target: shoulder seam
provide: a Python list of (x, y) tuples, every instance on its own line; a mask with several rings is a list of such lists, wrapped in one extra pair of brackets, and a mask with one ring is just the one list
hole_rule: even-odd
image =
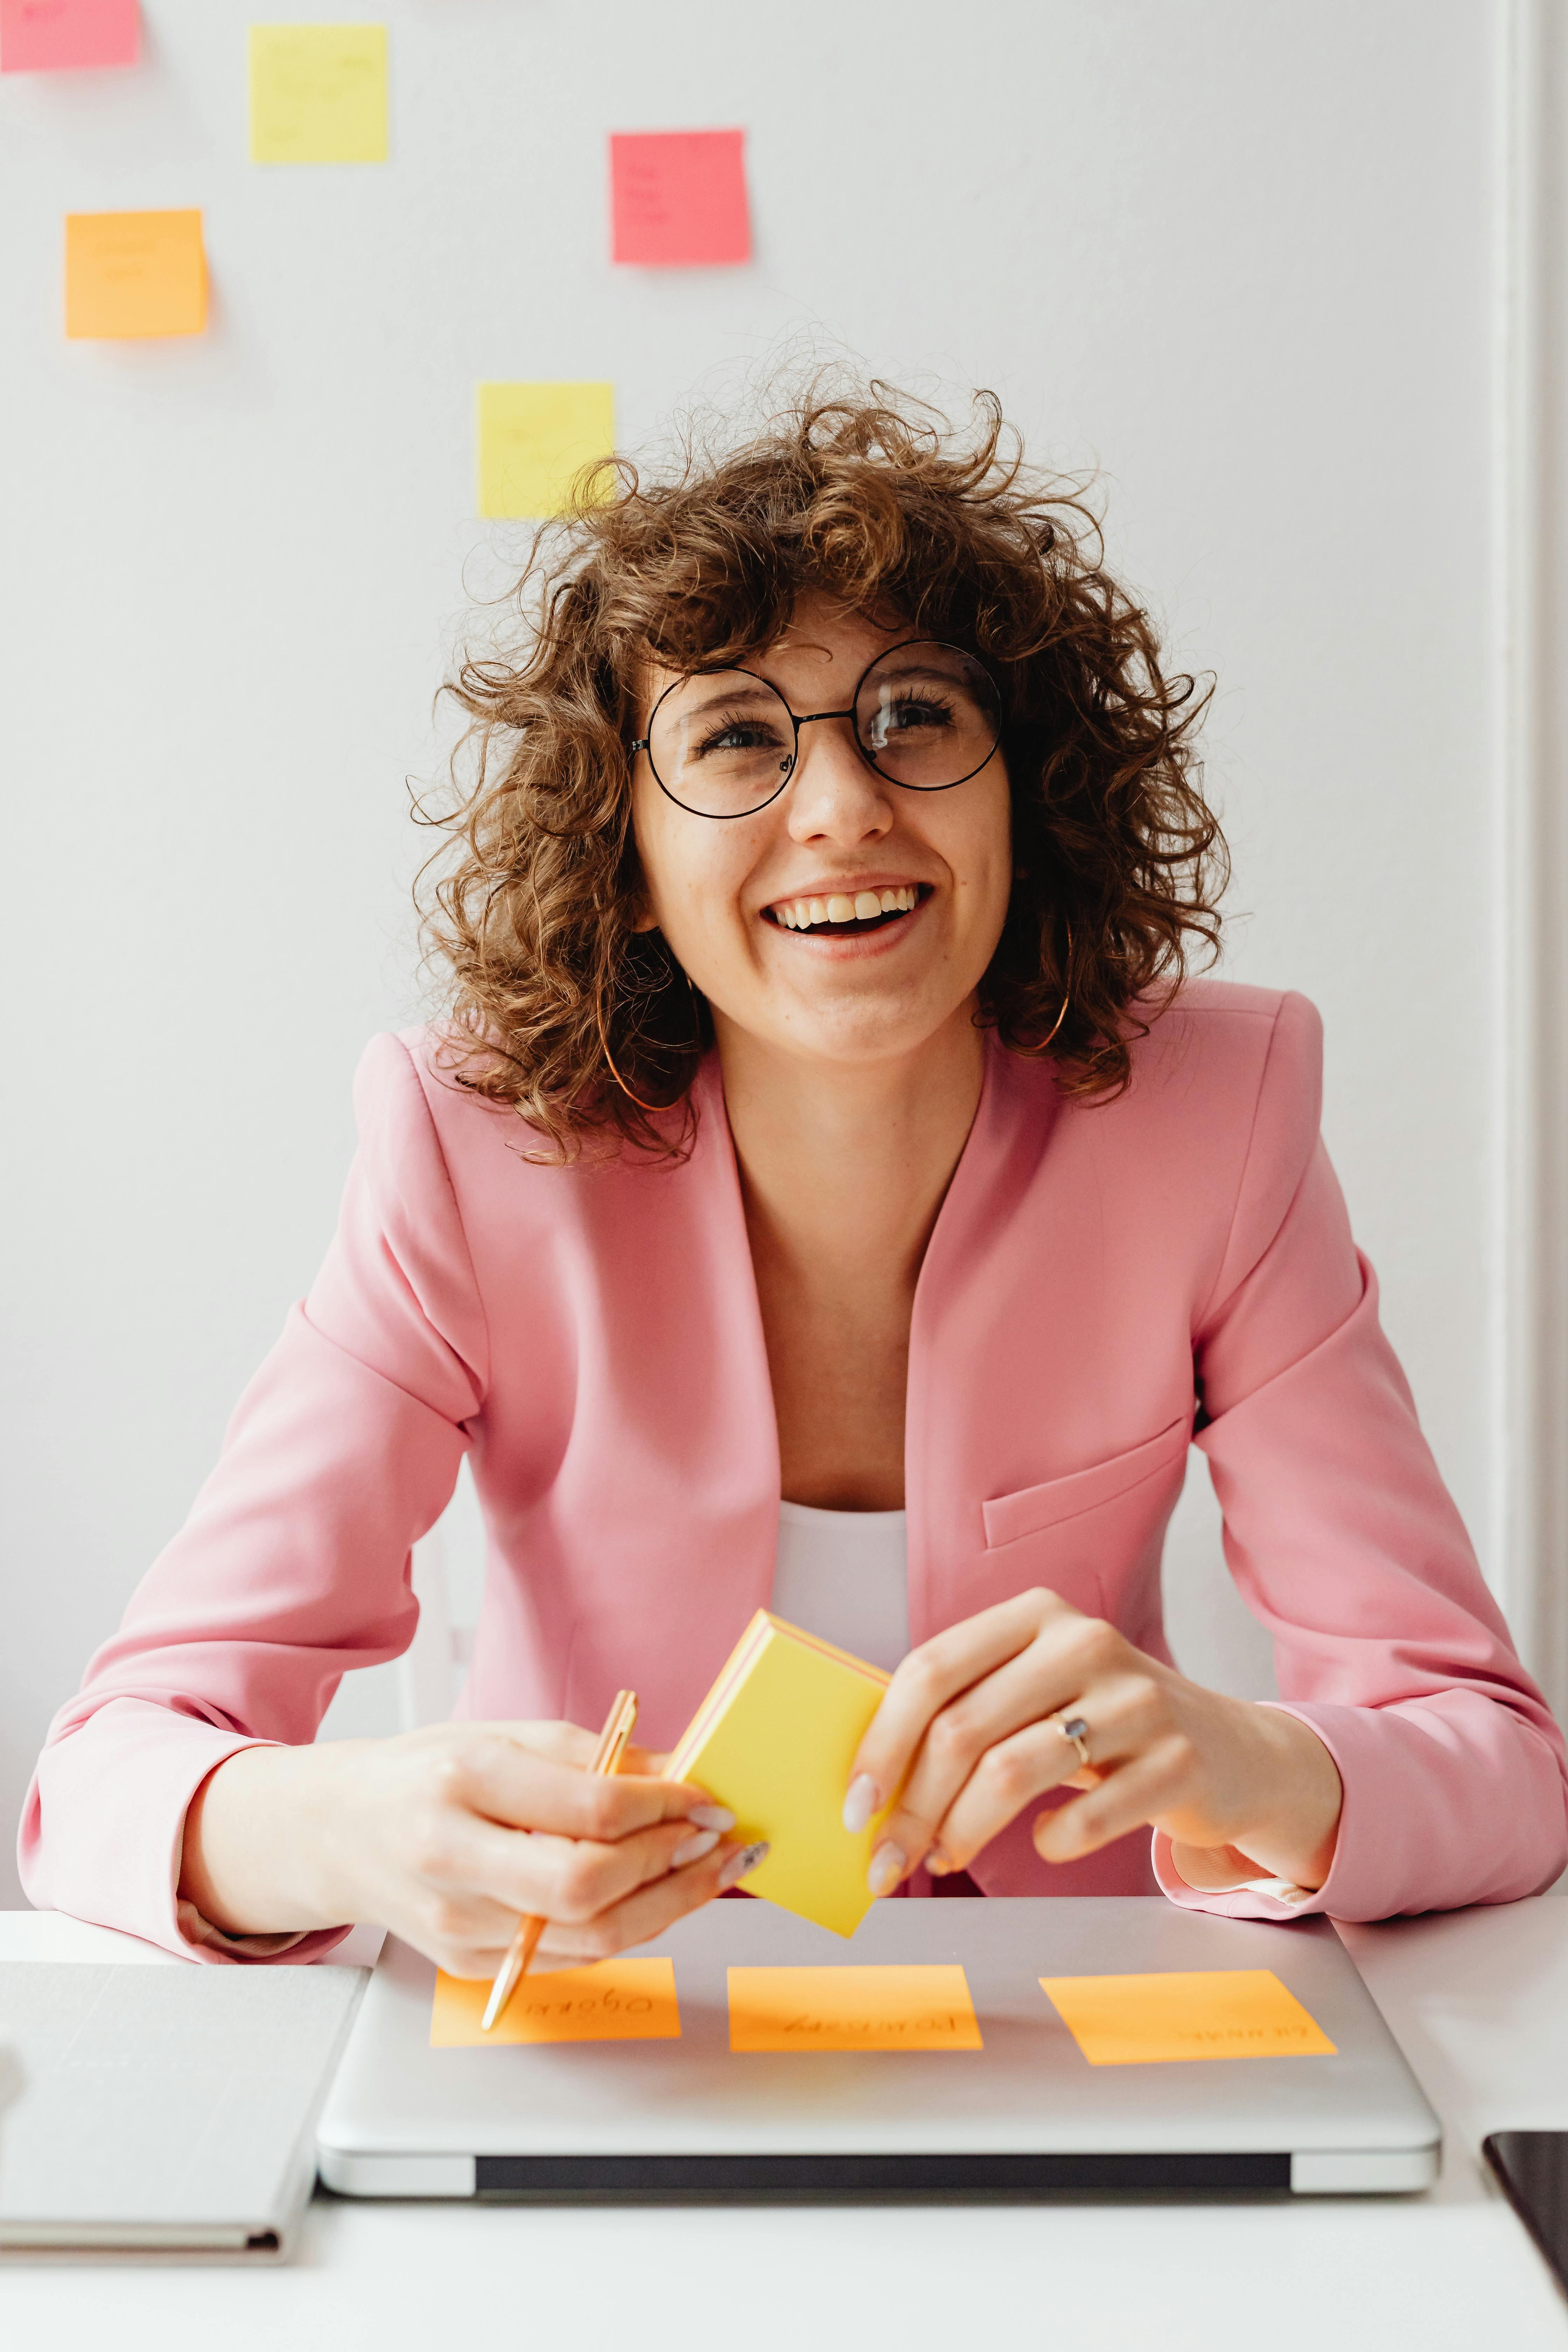
[(434, 1118), (422, 1075), (413, 1051), (400, 1033), (388, 1033), (405, 1059), (416, 1093), (452, 1207), (453, 1217), (462, 1242), (472, 1295), (478, 1305), (486, 1349), (480, 1398), (487, 1394), (490, 1384), (493, 1356), (493, 1341), (485, 1298), (477, 1276), (465, 1223), (437, 1125)]
[(1287, 992), (1282, 992), (1270, 1018), (1269, 1037), (1256, 1092), (1248, 1136), (1214, 1282), (1192, 1326), (1194, 1338), (1210, 1318), (1228, 1262), (1229, 1253), (1253, 1156), (1268, 1073), (1278, 1038), (1279, 1022), (1287, 999)]

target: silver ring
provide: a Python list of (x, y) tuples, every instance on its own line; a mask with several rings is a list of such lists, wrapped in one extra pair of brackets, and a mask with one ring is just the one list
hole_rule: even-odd
[(1080, 1769), (1089, 1768), (1091, 1762), (1088, 1744), (1089, 1727), (1086, 1719), (1079, 1715), (1068, 1717), (1058, 1717), (1052, 1718), (1054, 1726), (1076, 1750)]

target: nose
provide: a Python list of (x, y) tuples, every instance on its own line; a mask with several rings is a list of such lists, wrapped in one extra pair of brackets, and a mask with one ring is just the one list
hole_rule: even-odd
[(890, 787), (861, 757), (847, 717), (824, 719), (800, 732), (798, 759), (788, 793), (788, 827), (792, 838), (802, 843), (826, 840), (848, 845), (879, 838), (891, 830), (894, 818)]

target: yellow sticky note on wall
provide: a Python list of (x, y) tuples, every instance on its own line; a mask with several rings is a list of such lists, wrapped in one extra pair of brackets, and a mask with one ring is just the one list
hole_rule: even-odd
[(614, 446), (614, 387), (606, 382), (486, 382), (478, 387), (479, 511), (486, 519), (547, 518), (559, 512), (566, 503), (579, 469), (612, 453)]
[(206, 275), (200, 210), (74, 214), (66, 216), (66, 334), (72, 339), (126, 339), (190, 334), (201, 331), (206, 323)]
[(1039, 1982), (1092, 2065), (1237, 2058), (1338, 2054), (1308, 2011), (1270, 1969), (1041, 1978)]
[(267, 163), (381, 162), (387, 156), (387, 43), (384, 25), (353, 24), (257, 24), (249, 28), (251, 160)]
[(728, 1971), (731, 2050), (737, 2053), (981, 2050), (983, 2042), (963, 1966), (954, 1964), (800, 1967), (732, 1967)]
[(669, 1778), (694, 1780), (736, 1813), (738, 1837), (768, 1842), (770, 1853), (745, 1881), (747, 1891), (847, 1937), (873, 1902), (867, 1879), (877, 1824), (857, 1833), (843, 1829), (842, 1810), (855, 1753), (889, 1685), (886, 1673), (761, 1610), (754, 1616), (669, 1759)]
[(668, 1957), (618, 1958), (575, 1969), (522, 1977), (500, 2021), (488, 2035), (480, 2025), (491, 1988), (487, 1981), (458, 1979), (438, 1970), (432, 2009), (429, 2044), (439, 2047), (680, 2038), (680, 2025), (673, 1962)]

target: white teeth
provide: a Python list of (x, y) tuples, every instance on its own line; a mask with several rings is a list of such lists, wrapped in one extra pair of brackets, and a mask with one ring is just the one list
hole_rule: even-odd
[(783, 927), (804, 931), (816, 925), (871, 919), (880, 915), (912, 911), (919, 903), (919, 890), (911, 886), (877, 890), (864, 889), (852, 896), (837, 892), (826, 898), (801, 898), (777, 904), (773, 910), (777, 920)]

